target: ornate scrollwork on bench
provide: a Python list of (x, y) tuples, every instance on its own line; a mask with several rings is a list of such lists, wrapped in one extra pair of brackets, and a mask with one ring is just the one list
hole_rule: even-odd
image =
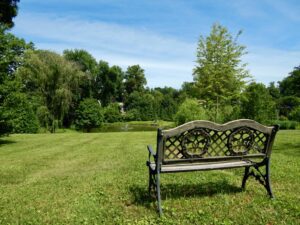
[(185, 159), (191, 159), (215, 157), (234, 156), (241, 156), (249, 154), (253, 154), (266, 153), (266, 149), (268, 137), (268, 134), (246, 127), (239, 127), (241, 128), (222, 131), (215, 130), (208, 128), (199, 128), (188, 130), (178, 135), (169, 137), (165, 139), (163, 159), (165, 161)]
[(207, 151), (210, 144), (210, 135), (203, 129), (193, 129), (188, 132), (183, 136), (181, 141), (182, 151), (183, 155), (187, 158), (193, 158), (202, 157)]
[(233, 155), (246, 155), (251, 148), (254, 142), (254, 135), (252, 131), (246, 127), (241, 127), (243, 128), (240, 128), (231, 133), (228, 138), (228, 148), (232, 156)]

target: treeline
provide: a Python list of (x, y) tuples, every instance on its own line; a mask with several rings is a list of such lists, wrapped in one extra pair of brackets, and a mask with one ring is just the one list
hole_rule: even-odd
[(208, 37), (200, 37), (197, 50), (197, 59), (193, 74), (194, 82), (185, 82), (179, 90), (170, 87), (158, 88), (148, 88), (144, 70), (138, 65), (129, 66), (124, 72), (121, 67), (101, 60), (97, 62), (91, 54), (84, 50), (65, 50), (62, 55), (49, 51), (35, 49), (33, 43), (27, 43), (23, 40), (11, 34), (5, 26), (0, 25), (0, 45), (1, 49), (0, 62), (0, 134), (11, 133), (34, 133), (40, 130), (54, 132), (58, 128), (64, 128), (74, 127), (81, 130), (89, 131), (94, 127), (98, 127), (104, 122), (110, 122), (140, 120), (165, 120), (174, 121), (178, 124), (197, 119), (206, 119), (221, 123), (238, 118), (249, 118), (264, 123), (271, 123), (275, 120), (286, 121), (291, 120), (300, 122), (300, 67), (296, 67), (290, 74), (276, 85), (273, 81), (267, 87), (263, 84), (254, 82), (241, 59), (245, 53), (245, 47), (236, 43), (241, 32), (234, 38), (226, 28), (218, 24), (214, 24)]
[(111, 66), (105, 61), (96, 61), (91, 54), (84, 50), (65, 50), (63, 55), (44, 50), (35, 50), (32, 44), (27, 44), (22, 40), (10, 34), (1, 32), (1, 43), (5, 43), (4, 54), (10, 55), (10, 60), (2, 63), (1, 86), (1, 111), (2, 121), (8, 121), (6, 127), (17, 133), (37, 132), (40, 127), (45, 128), (52, 132), (59, 127), (69, 127), (73, 125), (77, 128), (88, 130), (96, 126), (100, 126), (102, 122), (109, 122), (139, 120), (155, 120), (159, 119), (170, 120), (177, 109), (179, 99), (179, 91), (172, 88), (159, 88), (151, 89), (144, 87), (147, 83), (143, 69), (138, 65), (129, 66), (125, 72), (118, 66)]

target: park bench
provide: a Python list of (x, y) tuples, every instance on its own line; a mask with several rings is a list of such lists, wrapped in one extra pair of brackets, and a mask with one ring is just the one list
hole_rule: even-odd
[(148, 144), (149, 157), (147, 163), (149, 170), (149, 194), (153, 193), (156, 196), (159, 214), (162, 215), (160, 184), (160, 174), (165, 173), (196, 171), (216, 170), (245, 167), (245, 169), (242, 181), (242, 187), (244, 190), (247, 179), (252, 176), (262, 184), (266, 189), (270, 197), (273, 197), (270, 181), (270, 158), (273, 142), (278, 129), (278, 125), (272, 126), (265, 126), (252, 120), (244, 119), (229, 122), (223, 125), (214, 123), (209, 121), (192, 121), (172, 129), (166, 130), (158, 129), (157, 136), (157, 143), (156, 154)]

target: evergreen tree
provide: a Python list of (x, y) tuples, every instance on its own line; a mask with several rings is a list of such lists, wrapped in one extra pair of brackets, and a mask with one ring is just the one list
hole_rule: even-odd
[(245, 69), (246, 64), (242, 63), (241, 57), (245, 54), (245, 46), (237, 44), (237, 40), (241, 33), (241, 30), (234, 39), (226, 28), (218, 24), (213, 24), (210, 35), (206, 38), (201, 35), (199, 42), (198, 42), (196, 66), (194, 69), (194, 79), (200, 98), (206, 101), (209, 106), (215, 109), (216, 114), (214, 119), (218, 121), (218, 108), (223, 105), (230, 104), (238, 99), (246, 83), (245, 79), (250, 77), (249, 72)]

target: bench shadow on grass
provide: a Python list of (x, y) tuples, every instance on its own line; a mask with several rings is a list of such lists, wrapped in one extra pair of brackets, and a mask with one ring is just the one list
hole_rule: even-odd
[[(193, 184), (179, 184), (181, 183), (163, 184), (161, 186), (161, 194), (162, 200), (168, 199), (189, 198), (199, 198), (204, 197), (211, 196), (222, 193), (223, 194), (232, 194), (243, 191), (241, 187), (238, 187), (228, 183), (229, 182), (224, 180), (217, 182), (213, 182)], [(132, 185), (129, 190), (132, 196), (133, 201), (132, 203), (136, 205), (142, 205), (148, 208), (156, 201), (154, 197), (150, 197), (146, 186)]]
[(0, 139), (0, 147), (4, 146), (5, 145), (17, 143), (15, 141), (7, 140), (1, 140), (1, 137)]

